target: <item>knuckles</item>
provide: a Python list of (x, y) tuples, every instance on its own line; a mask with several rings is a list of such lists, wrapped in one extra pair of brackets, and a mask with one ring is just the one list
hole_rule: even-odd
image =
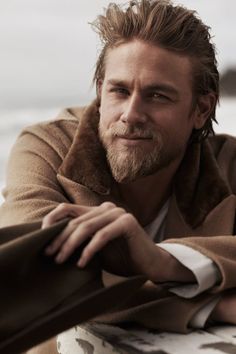
[(111, 211), (115, 213), (121, 215), (127, 212), (126, 211), (124, 208), (118, 207), (113, 202), (109, 202), (108, 200), (108, 202), (104, 202), (97, 208), (101, 207), (107, 211), (108, 211), (112, 209), (114, 209)]
[(126, 214), (126, 213), (125, 209), (121, 208), (122, 207), (117, 207), (116, 210), (117, 213), (121, 215)]
[[(92, 209), (97, 208), (95, 209), (101, 208), (107, 210), (115, 209), (121, 213), (125, 213), (126, 212), (125, 209), (121, 208), (122, 207), (117, 207), (113, 202), (108, 201), (104, 202), (98, 206), (89, 207)], [(78, 208), (78, 205), (67, 203), (61, 203), (53, 210), (62, 211), (70, 211)]]
[(126, 213), (128, 212), (125, 213), (120, 216), (120, 218), (123, 223), (136, 226), (137, 225), (137, 221), (135, 217), (130, 213)]
[(67, 203), (62, 203), (58, 205), (56, 209), (60, 211), (66, 210), (65, 211), (69, 209), (70, 207), (71, 209), (71, 204)]
[(89, 234), (93, 228), (93, 222), (92, 220), (80, 221), (79, 218), (75, 218), (75, 219), (70, 220), (69, 225), (74, 229), (76, 228), (79, 232), (81, 234)]
[(100, 206), (104, 209), (107, 209), (108, 210), (116, 207), (117, 206), (113, 203), (108, 201), (107, 202), (103, 202)]

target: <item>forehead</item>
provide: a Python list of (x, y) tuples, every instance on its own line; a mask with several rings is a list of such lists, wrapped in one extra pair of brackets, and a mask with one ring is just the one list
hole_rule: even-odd
[(143, 41), (133, 40), (133, 41), (119, 45), (119, 46), (108, 50), (105, 65), (105, 80), (116, 79), (124, 79), (137, 81), (141, 84), (164, 82), (168, 84), (187, 86), (192, 85), (192, 67), (193, 65), (189, 57), (177, 53)]

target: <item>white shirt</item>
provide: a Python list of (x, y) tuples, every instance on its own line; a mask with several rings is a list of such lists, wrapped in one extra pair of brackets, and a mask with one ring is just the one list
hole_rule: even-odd
[[(221, 276), (217, 266), (212, 260), (201, 253), (187, 246), (175, 243), (168, 244), (160, 243), (163, 240), (164, 236), (165, 223), (169, 205), (169, 199), (163, 206), (155, 219), (150, 224), (145, 227), (145, 230), (151, 239), (155, 241), (157, 246), (168, 252), (187, 268), (192, 271), (196, 279), (196, 283), (184, 285), (174, 286), (168, 290), (181, 297), (187, 298), (191, 298), (214, 286), (221, 278)], [(214, 299), (200, 310), (198, 312), (191, 321), (191, 326), (195, 328), (203, 328), (207, 320), (218, 301), (219, 297), (217, 294)]]

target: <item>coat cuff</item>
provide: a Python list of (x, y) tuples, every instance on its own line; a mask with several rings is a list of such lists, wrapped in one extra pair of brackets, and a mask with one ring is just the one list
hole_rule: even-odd
[(187, 268), (192, 271), (196, 279), (196, 283), (189, 284), (177, 286), (175, 285), (169, 289), (169, 291), (181, 297), (187, 298), (191, 298), (196, 296), (201, 293), (211, 288), (221, 280), (221, 275), (216, 264), (212, 260), (201, 253), (197, 251), (190, 247), (184, 245), (171, 243), (171, 244), (164, 243), (160, 243), (156, 245), (169, 253), (179, 261), (183, 265)]

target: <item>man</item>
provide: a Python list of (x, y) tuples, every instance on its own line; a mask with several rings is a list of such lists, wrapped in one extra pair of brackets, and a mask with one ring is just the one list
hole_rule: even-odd
[[(169, 283), (170, 293), (175, 294), (164, 308), (171, 307), (175, 312), (174, 324), (163, 311), (161, 329), (183, 331), (188, 327), (203, 327), (211, 320), (236, 323), (235, 296), (236, 242), (234, 238), (235, 210), (235, 168), (233, 163), (236, 151), (236, 140), (231, 136), (214, 136), (212, 125), (219, 96), (219, 81), (214, 48), (207, 28), (193, 12), (167, 1), (140, 0), (130, 2), (126, 9), (111, 3), (104, 16), (99, 16), (94, 25), (104, 45), (98, 60), (94, 79), (97, 87), (97, 98), (89, 107), (64, 110), (55, 121), (39, 124), (24, 130), (13, 148), (8, 167), (7, 185), (4, 192), (6, 200), (1, 209), (1, 225), (39, 220), (43, 218), (43, 228), (67, 216), (73, 217), (64, 230), (44, 252), (49, 256), (54, 256), (57, 263), (64, 263), (80, 245), (86, 242), (81, 256), (78, 260), (78, 267), (84, 268), (98, 252), (102, 256), (106, 269), (121, 275), (144, 274), (155, 284)], [(124, 268), (119, 262), (114, 264), (110, 253), (105, 250), (116, 241), (125, 242), (128, 267)], [(188, 310), (178, 316), (182, 303), (188, 303)], [(117, 320), (129, 320), (125, 312)]]

